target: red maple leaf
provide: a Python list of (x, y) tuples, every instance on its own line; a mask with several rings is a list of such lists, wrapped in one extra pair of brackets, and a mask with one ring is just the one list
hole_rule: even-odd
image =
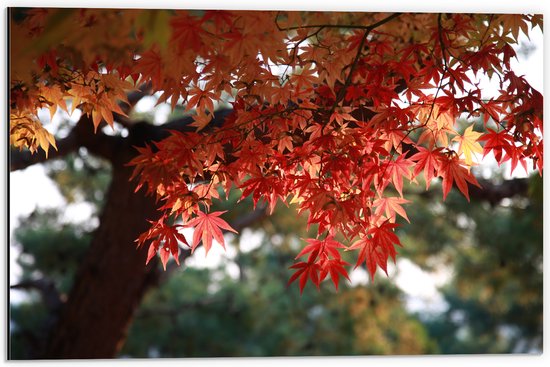
[(395, 262), (396, 251), (394, 245), (401, 245), (398, 237), (393, 231), (399, 225), (397, 224), (386, 221), (381, 224), (370, 229), (368, 233), (371, 237), (364, 236), (354, 243), (348, 248), (349, 250), (360, 249), (360, 250), (355, 268), (364, 262), (365, 262), (370, 275), (373, 280), (378, 266), (387, 274), (387, 260), (390, 256)]
[(252, 194), (254, 205), (255, 207), (261, 197), (269, 204), (269, 213), (272, 214), (274, 210), (278, 198), (284, 201), (285, 195), (284, 187), (281, 179), (274, 175), (263, 175), (259, 172), (254, 172), (249, 179), (238, 187), (243, 190), (241, 198), (242, 200)]
[(197, 19), (184, 13), (179, 13), (171, 22), (173, 41), (183, 50), (190, 48), (194, 51), (199, 51), (203, 45), (202, 37), (205, 32), (202, 28), (200, 19)]
[(507, 153), (508, 157), (514, 156), (514, 152), (516, 149), (513, 138), (506, 130), (502, 130), (498, 132), (491, 129), (487, 128), (488, 132), (482, 136), (477, 140), (482, 141), (486, 141), (483, 150), (483, 158), (492, 151), (494, 156), (500, 166), (505, 160), (502, 155), (503, 151)]
[(338, 290), (340, 275), (344, 276), (348, 281), (350, 280), (347, 272), (344, 266), (351, 265), (340, 258), (336, 258), (334, 259), (327, 259), (321, 263), (320, 281), (322, 281), (329, 273), (336, 290)]
[(152, 87), (156, 90), (161, 89), (163, 80), (162, 75), (163, 61), (159, 53), (153, 49), (151, 49), (142, 53), (136, 63), (135, 71), (143, 76), (144, 79), (150, 79), (152, 83)]
[(350, 250), (355, 249), (360, 249), (355, 268), (365, 262), (368, 272), (373, 280), (378, 266), (385, 270), (388, 256), (382, 247), (377, 246), (375, 242), (371, 238), (363, 237), (357, 241), (352, 244), (349, 248)]
[(454, 182), (458, 188), (464, 195), (469, 202), (468, 182), (469, 183), (481, 188), (481, 187), (471, 172), (462, 165), (462, 161), (456, 155), (452, 155), (450, 158), (441, 160), (441, 166), (439, 173), (443, 180), (442, 184), (443, 190), (443, 199), (445, 200)]
[(341, 255), (338, 249), (346, 246), (335, 240), (333, 235), (328, 235), (325, 239), (321, 240), (317, 239), (305, 239), (308, 243), (296, 257), (296, 259), (309, 254), (307, 262), (301, 262), (291, 266), (291, 269), (297, 269), (288, 282), (289, 286), (294, 281), (300, 277), (300, 290), (302, 291), (309, 278), (317, 286), (330, 274), (336, 289), (338, 289), (340, 274), (349, 280), (349, 276), (344, 266), (349, 264), (341, 259)]
[(347, 88), (346, 92), (345, 99), (347, 101), (358, 99), (365, 96), (364, 88), (362, 86), (351, 85)]
[(406, 153), (402, 154), (394, 160), (389, 160), (383, 165), (381, 177), (382, 179), (382, 183), (379, 192), (382, 192), (389, 183), (392, 182), (395, 188), (399, 193), (401, 197), (403, 196), (402, 192), (403, 184), (403, 177), (410, 179), (412, 178), (409, 168), (413, 163), (410, 159), (406, 158), (405, 159)]
[(225, 26), (232, 27), (235, 16), (230, 12), (222, 10), (207, 10), (201, 20), (202, 23), (205, 23), (209, 21), (213, 22), (215, 25), (215, 29), (223, 29)]
[(218, 217), (227, 211), (219, 211), (206, 214), (200, 211), (199, 211), (196, 218), (189, 221), (186, 225), (186, 227), (194, 227), (192, 250), (193, 252), (195, 250), (201, 239), (207, 254), (212, 245), (212, 239), (216, 240), (225, 250), (225, 243), (222, 231), (222, 229), (236, 233), (238, 232), (228, 224), (229, 223)]
[(336, 258), (340, 258), (340, 254), (337, 249), (340, 248), (345, 248), (345, 246), (339, 242), (334, 239), (334, 236), (330, 235), (323, 240), (313, 239), (305, 239), (308, 243), (296, 257), (297, 259), (309, 253), (308, 261), (311, 261), (315, 259), (321, 254), (331, 255)]
[(405, 211), (401, 205), (402, 204), (406, 204), (411, 202), (403, 198), (397, 197), (380, 197), (374, 201), (373, 205), (376, 209), (375, 214), (379, 215), (383, 214), (394, 223), (396, 219), (396, 214), (398, 214), (406, 220), (410, 222)]
[(147, 265), (159, 250), (160, 250), (159, 254), (165, 271), (166, 269), (166, 265), (171, 253), (175, 260), (179, 266), (179, 242), (183, 243), (188, 246), (189, 246), (185, 238), (177, 229), (180, 225), (173, 226), (167, 225), (164, 221), (166, 217), (162, 217), (161, 219), (155, 222), (149, 222), (154, 225), (146, 232), (142, 233), (136, 241), (138, 243), (138, 247), (142, 245), (147, 239), (153, 239), (149, 247), (146, 263)]
[(414, 155), (410, 158), (411, 160), (417, 162), (414, 168), (413, 175), (415, 178), (423, 169), (426, 183), (426, 189), (428, 189), (430, 185), (432, 178), (434, 178), (439, 168), (439, 159), (442, 155), (441, 150), (443, 148), (437, 148), (433, 150), (429, 150), (421, 146), (416, 146), (419, 152)]
[(320, 279), (319, 275), (320, 267), (318, 263), (310, 262), (301, 262), (291, 266), (290, 269), (297, 269), (295, 273), (292, 275), (287, 284), (287, 286), (294, 282), (298, 277), (300, 278), (299, 283), (300, 290), (300, 294), (302, 294), (304, 288), (309, 278), (318, 288), (320, 283)]

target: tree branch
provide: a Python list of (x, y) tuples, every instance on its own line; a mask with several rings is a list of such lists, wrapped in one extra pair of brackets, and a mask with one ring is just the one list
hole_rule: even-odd
[[(123, 112), (127, 115), (131, 112), (134, 107), (142, 98), (146, 96), (151, 95), (152, 89), (152, 82), (147, 83), (143, 84), (136, 90), (128, 93), (127, 98), (128, 104), (124, 103), (120, 103), (119, 105)], [(131, 127), (135, 122), (128, 117), (117, 113), (113, 113), (114, 120), (122, 125), (127, 128)]]
[(329, 28), (352, 29), (362, 29), (370, 31), (384, 24), (398, 16), (402, 13), (395, 13), (382, 20), (370, 25), (364, 26), (366, 25), (341, 24), (327, 24), (305, 25), (297, 26), (282, 28), (278, 23), (278, 14), (275, 20), (276, 25), (279, 31), (286, 31), (299, 29), (316, 28)]
[(248, 227), (258, 222), (267, 217), (267, 205), (260, 204), (251, 212), (238, 218), (230, 223), (230, 224), (235, 230), (239, 232)]
[(26, 290), (30, 290), (34, 289), (39, 292), (43, 301), (47, 308), (51, 311), (55, 311), (59, 309), (63, 303), (61, 295), (57, 289), (53, 281), (46, 279), (37, 279), (35, 280), (26, 280), (14, 285), (9, 286), (11, 289)]
[[(474, 201), (485, 201), (489, 202), (491, 206), (495, 206), (500, 203), (503, 199), (516, 197), (517, 196), (526, 196), (529, 188), (529, 178), (516, 178), (514, 179), (506, 180), (500, 183), (494, 183), (493, 181), (484, 179), (478, 179), (478, 182), (482, 188), (469, 184), (468, 183), (468, 188), (470, 199)], [(435, 192), (434, 190), (412, 193), (409, 194), (418, 195), (427, 198), (429, 198), (433, 196)]]
[(23, 169), (35, 164), (44, 162), (51, 159), (60, 158), (68, 154), (77, 150), (79, 146), (77, 142), (76, 134), (73, 129), (66, 138), (57, 140), (57, 150), (51, 149), (49, 151), (48, 158), (41, 149), (33, 154), (28, 150), (21, 150), (10, 148), (9, 157), (10, 155), (10, 171), (15, 171)]
[(511, 198), (517, 196), (526, 196), (529, 188), (529, 180), (526, 178), (516, 178), (514, 179), (506, 180), (500, 183), (496, 184), (489, 180), (481, 179), (477, 179), (482, 188), (480, 188), (469, 184), (470, 199), (482, 201), (488, 201), (493, 207), (506, 198)]
[(116, 147), (123, 138), (116, 136), (110, 136), (105, 134), (100, 131), (94, 133), (92, 118), (84, 114), (72, 129), (67, 137), (59, 140), (57, 144), (58, 150), (50, 150), (47, 157), (42, 150), (38, 151), (33, 154), (26, 150), (21, 151), (13, 148), (10, 149), (10, 171), (14, 171), (23, 169), (35, 164), (40, 163), (56, 158), (60, 158), (76, 150), (81, 147), (85, 147), (93, 154), (111, 161), (116, 154)]
[(352, 63), (350, 70), (342, 88), (340, 90), (337, 97), (332, 110), (343, 100), (346, 94), (346, 90), (350, 85), (356, 68), (361, 55), (362, 55), (364, 45), (367, 40), (368, 36), (372, 30), (400, 16), (402, 13), (393, 13), (393, 14), (369, 26), (365, 27), (365, 31), (358, 46), (358, 50)]

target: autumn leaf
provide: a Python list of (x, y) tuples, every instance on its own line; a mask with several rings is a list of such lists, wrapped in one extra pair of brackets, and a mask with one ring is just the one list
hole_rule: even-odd
[(360, 250), (355, 268), (365, 262), (372, 280), (373, 280), (378, 266), (387, 274), (387, 261), (390, 256), (394, 261), (396, 254), (394, 245), (400, 246), (399, 238), (394, 234), (394, 229), (399, 225), (385, 221), (380, 224), (371, 228), (368, 232), (370, 236), (363, 236), (349, 247), (348, 250)]
[(216, 240), (225, 249), (225, 241), (223, 236), (222, 229), (236, 233), (238, 233), (227, 222), (220, 218), (220, 215), (227, 211), (218, 211), (210, 213), (199, 212), (197, 212), (197, 217), (187, 222), (186, 227), (194, 227), (193, 242), (191, 248), (193, 252), (196, 249), (201, 239), (207, 255), (212, 245), (212, 240)]
[(304, 247), (296, 257), (297, 259), (309, 253), (308, 261), (312, 261), (316, 259), (319, 255), (323, 254), (330, 255), (336, 258), (340, 257), (338, 250), (340, 248), (346, 248), (343, 244), (335, 240), (333, 235), (328, 235), (325, 239), (321, 240), (317, 239), (305, 239), (308, 245)]
[(439, 105), (435, 104), (431, 107), (424, 107), (419, 109), (418, 117), (426, 126), (419, 138), (417, 144), (422, 144), (427, 141), (431, 148), (436, 144), (440, 144), (443, 146), (448, 146), (448, 134), (456, 134), (453, 128), (455, 117), (451, 110), (442, 111)]
[(141, 54), (136, 62), (135, 68), (137, 72), (141, 74), (144, 80), (149, 80), (152, 82), (152, 86), (156, 89), (161, 88), (163, 80), (162, 79), (162, 72), (163, 62), (161, 57), (159, 53), (155, 49), (151, 49)]
[(514, 156), (514, 151), (516, 151), (516, 148), (514, 144), (513, 138), (506, 130), (502, 130), (498, 132), (492, 129), (488, 128), (488, 132), (477, 140), (486, 142), (483, 148), (483, 158), (492, 151), (496, 160), (499, 165), (503, 163), (506, 156), (503, 156), (503, 152), (506, 153), (508, 158)]
[(389, 160), (383, 164), (382, 170), (381, 170), (383, 174), (381, 175), (382, 179), (381, 191), (391, 182), (402, 198), (403, 194), (402, 192), (403, 186), (403, 177), (411, 180), (412, 176), (409, 168), (414, 164), (409, 158), (406, 158), (406, 154), (402, 154), (394, 160)]
[(209, 113), (203, 113), (198, 111), (197, 115), (193, 116), (193, 123), (189, 124), (189, 126), (197, 127), (197, 131), (200, 131), (206, 127), (212, 120), (214, 116), (212, 113), (208, 114)]
[(148, 240), (152, 240), (148, 250), (148, 254), (146, 264), (148, 264), (158, 251), (165, 271), (170, 254), (174, 257), (175, 261), (179, 266), (179, 243), (189, 246), (184, 236), (178, 232), (179, 225), (172, 226), (165, 223), (165, 217), (161, 217), (158, 221), (150, 221), (152, 227), (147, 231), (141, 234), (136, 241), (138, 243), (138, 247), (144, 244)]
[(365, 96), (364, 89), (362, 88), (364, 87), (351, 85), (347, 89), (345, 97), (345, 100), (349, 101), (361, 98), (361, 97)]
[(293, 74), (291, 77), (291, 81), (294, 83), (296, 91), (298, 92), (311, 89), (313, 85), (318, 79), (316, 75), (316, 70), (311, 68), (309, 66), (304, 68), (298, 73)]
[(473, 131), (473, 124), (466, 128), (463, 135), (453, 138), (453, 141), (457, 141), (459, 144), (458, 150), (458, 154), (463, 153), (465, 157), (464, 162), (465, 160), (466, 165), (471, 166), (473, 162), (472, 159), (472, 154), (478, 153), (479, 154), (483, 152), (483, 148), (481, 146), (477, 141), (482, 134), (478, 132)]
[(341, 275), (349, 281), (350, 279), (345, 267), (350, 265), (349, 263), (344, 261), (340, 258), (333, 259), (328, 259), (321, 263), (321, 271), (319, 276), (321, 281), (329, 274), (336, 290), (338, 290), (340, 277)]
[(206, 32), (201, 28), (200, 20), (193, 17), (184, 12), (180, 12), (171, 20), (172, 34), (173, 42), (178, 45), (181, 49), (191, 48), (195, 52), (200, 50), (203, 45), (202, 36)]
[(373, 205), (376, 209), (375, 214), (379, 215), (383, 214), (389, 219), (394, 222), (396, 218), (396, 214), (398, 214), (406, 220), (410, 222), (405, 211), (401, 205), (402, 204), (406, 204), (411, 202), (403, 198), (397, 197), (380, 197), (374, 201)]
[(65, 100), (65, 95), (61, 89), (57, 84), (52, 86), (46, 86), (42, 87), (41, 92), (42, 95), (47, 102), (48, 108), (50, 112), (50, 118), (51, 120), (59, 107), (64, 111), (68, 113), (67, 106)]
[(441, 156), (443, 156), (441, 152), (443, 148), (438, 148), (431, 150), (425, 148), (421, 146), (417, 146), (418, 153), (414, 154), (410, 159), (416, 162), (413, 172), (414, 177), (418, 176), (419, 173), (423, 171), (426, 184), (426, 190), (430, 187), (431, 180), (436, 177), (439, 169)]
[(54, 136), (51, 133), (41, 126), (39, 126), (34, 132), (36, 140), (39, 146), (44, 150), (46, 157), (48, 156), (48, 152), (49, 148), (50, 145), (54, 147), (55, 150), (57, 150), (57, 146), (56, 145)]
[(336, 121), (338, 125), (342, 126), (343, 124), (344, 126), (345, 121), (357, 121), (353, 116), (348, 113), (344, 112), (334, 111), (331, 115), (329, 121), (330, 122)]
[[(479, 185), (470, 169), (478, 155), (493, 153), (499, 165), (510, 160), (512, 169), (532, 163), (541, 171), (543, 163), (543, 97), (513, 65), (514, 45), (521, 33), (529, 34), (537, 26), (542, 27), (542, 16), (526, 14), (389, 14), (375, 13), (164, 10), (86, 9), (77, 12), (51, 8), (46, 11), (24, 11), (21, 21), (10, 22), (10, 142), (13, 148), (46, 151), (56, 142), (39, 121), (37, 110), (79, 110), (97, 131), (104, 121), (115, 129), (117, 147), (140, 142), (130, 163), (137, 190), (142, 187), (159, 202), (160, 218), (181, 218), (185, 226), (194, 227), (192, 250), (202, 241), (207, 253), (215, 240), (224, 246), (223, 231), (233, 230), (220, 216), (223, 212), (204, 213), (219, 199), (218, 191), (240, 190), (241, 199), (264, 200), (272, 213), (279, 202), (296, 205), (298, 213), (307, 213), (307, 225), (316, 228), (315, 239), (308, 239), (296, 258), (308, 259), (293, 265), (292, 281), (299, 280), (300, 292), (309, 280), (318, 286), (329, 274), (335, 287), (347, 273), (340, 252), (351, 242), (350, 248), (373, 277), (378, 266), (385, 271), (388, 257), (394, 259), (400, 242), (395, 232), (397, 215), (408, 221), (403, 194), (405, 179), (414, 184), (422, 172), (428, 189), (433, 178), (441, 176), (444, 200), (454, 185), (469, 199), (468, 185)], [(122, 106), (138, 84), (146, 86), (147, 93), (174, 112), (164, 126), (146, 125), (145, 135), (135, 139), (141, 125), (136, 123), (136, 113), (117, 121), (128, 110)], [(140, 242), (152, 240), (149, 259), (159, 251), (164, 267), (183, 239), (172, 224), (154, 221)], [(500, 75), (500, 88), (489, 96), (476, 76)], [(472, 122), (461, 135), (454, 130), (460, 116), (481, 120), (475, 132)], [(216, 111), (230, 101), (231, 113)], [(178, 105), (190, 114), (175, 117)], [(119, 132), (116, 121), (132, 128)], [(491, 130), (493, 119), (499, 131)]]
[(48, 157), (48, 153), (50, 145), (54, 147), (57, 151), (57, 148), (54, 136), (47, 130), (41, 124), (35, 116), (30, 116), (32, 117), (11, 115), (10, 118), (10, 144), (20, 149), (27, 147), (32, 154), (40, 148), (44, 151), (46, 157)]
[(213, 101), (216, 97), (215, 93), (203, 90), (197, 87), (194, 88), (189, 91), (189, 99), (187, 103), (186, 110), (187, 111), (195, 107), (200, 113), (204, 113), (207, 109), (212, 114), (214, 110), (214, 106)]
[[(401, 242), (395, 233), (395, 228), (399, 227), (399, 224), (393, 223), (387, 220), (377, 225), (374, 225), (367, 233), (371, 235), (376, 244), (382, 247), (387, 254), (395, 260), (396, 251), (394, 245), (401, 246)], [(382, 270), (386, 271), (385, 266)]]
[(291, 276), (287, 284), (288, 287), (291, 284), (297, 279), (299, 278), (300, 295), (302, 294), (305, 286), (308, 280), (311, 280), (313, 284), (319, 287), (320, 281), (319, 275), (320, 267), (318, 263), (308, 262), (301, 262), (291, 266), (290, 269), (296, 269), (295, 273)]
[(459, 159), (456, 155), (452, 155), (452, 156), (441, 161), (441, 166), (439, 172), (443, 180), (442, 184), (443, 192), (443, 199), (445, 200), (452, 187), (454, 182), (458, 188), (469, 201), (468, 183), (481, 188), (475, 177), (472, 174), (467, 168), (463, 166), (463, 161)]
[(502, 34), (505, 35), (511, 33), (515, 41), (517, 42), (519, 38), (520, 31), (527, 35), (528, 34), (529, 26), (527, 22), (528, 19), (526, 15), (522, 14), (501, 14), (498, 18), (498, 22), (502, 22)]
[(261, 175), (256, 172), (254, 172), (251, 177), (239, 186), (242, 190), (242, 199), (251, 195), (253, 200), (254, 206), (256, 206), (261, 197), (268, 203), (269, 213), (273, 213), (278, 199), (284, 200), (285, 196), (285, 190), (282, 182), (279, 177), (272, 175), (267, 176)]
[(364, 237), (357, 241), (352, 244), (349, 248), (351, 250), (360, 250), (357, 259), (356, 268), (364, 262), (370, 275), (373, 280), (378, 267), (384, 268), (385, 270), (388, 256), (382, 247), (378, 246), (373, 240), (367, 237)]

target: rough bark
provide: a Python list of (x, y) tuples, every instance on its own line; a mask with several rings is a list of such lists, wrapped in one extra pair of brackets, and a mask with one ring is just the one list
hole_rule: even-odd
[(140, 192), (134, 193), (131, 185), (128, 181), (131, 170), (121, 164), (125, 159), (118, 158), (113, 165), (113, 176), (103, 213), (100, 218), (100, 224), (95, 233), (87, 255), (80, 267), (73, 286), (66, 303), (61, 310), (58, 323), (52, 330), (44, 358), (49, 359), (111, 358), (115, 356), (125, 340), (126, 332), (134, 313), (147, 289), (158, 281), (158, 268), (155, 261), (145, 266), (147, 248), (136, 249), (134, 241), (140, 233), (146, 230), (148, 225), (146, 219), (152, 219), (157, 215), (154, 200)]

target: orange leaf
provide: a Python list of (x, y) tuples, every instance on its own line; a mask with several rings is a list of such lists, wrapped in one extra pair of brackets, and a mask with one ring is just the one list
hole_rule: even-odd
[(195, 227), (193, 237), (192, 251), (195, 250), (201, 240), (205, 249), (207, 254), (211, 247), (213, 238), (225, 249), (225, 242), (223, 236), (222, 229), (236, 233), (238, 233), (228, 223), (219, 217), (219, 216), (227, 211), (218, 211), (207, 214), (199, 211), (196, 218), (189, 221), (186, 225), (188, 227)]

